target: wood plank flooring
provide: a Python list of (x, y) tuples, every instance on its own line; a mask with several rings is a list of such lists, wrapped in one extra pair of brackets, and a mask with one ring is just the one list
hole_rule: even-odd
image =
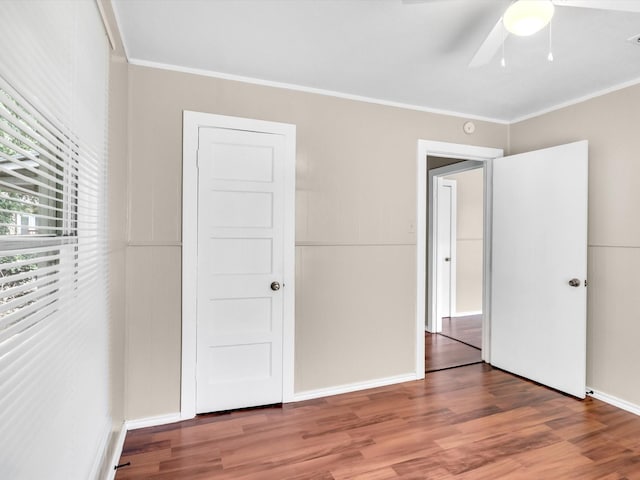
[(430, 372), (482, 362), (481, 350), (470, 346), (453, 339), (437, 334), (425, 333), (425, 371)]
[(580, 401), (483, 364), (429, 373), (424, 381), (418, 381), (276, 407), (201, 416), (193, 420), (128, 432), (121, 461), (132, 464), (117, 471), (117, 480), (148, 479), (299, 480), (488, 479), (528, 480), (532, 479), (629, 480), (640, 479), (640, 418), (591, 398)]
[(442, 334), (452, 338), (457, 339), (463, 342), (480, 349), (482, 348), (482, 315), (470, 315), (472, 316), (454, 317), (453, 318), (447, 317), (443, 318), (442, 325)]
[(482, 326), (482, 314), (473, 316), (457, 317), (450, 318), (446, 317), (442, 319), (442, 334), (425, 333), (425, 371), (430, 372), (448, 368), (452, 368), (481, 362)]

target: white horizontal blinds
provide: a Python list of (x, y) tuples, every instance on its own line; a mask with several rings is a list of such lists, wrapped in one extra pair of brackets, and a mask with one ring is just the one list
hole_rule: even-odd
[(0, 78), (0, 232), (4, 235), (69, 235), (77, 228), (75, 210), (77, 202), (77, 190), (70, 187), (77, 183), (78, 157), (69, 144), (69, 134), (58, 129), (39, 114), (24, 101), (18, 102), (17, 92), (5, 81)]
[(14, 85), (19, 85), (22, 93), (29, 102), (38, 105), (39, 110), (51, 117), (58, 119), (62, 125), (69, 125), (71, 114), (70, 110), (72, 91), (72, 53), (74, 46), (76, 15), (68, 13), (75, 8), (71, 5), (75, 0), (62, 1), (56, 0), (1, 0), (2, 26), (0, 30), (0, 61), (4, 78)]
[(89, 479), (95, 477), (95, 461), (99, 457), (110, 429), (108, 356), (109, 340), (107, 308), (106, 179), (105, 145), (107, 112), (108, 46), (97, 7), (93, 0), (3, 0), (0, 36), (0, 392), (0, 478), (23, 479)]

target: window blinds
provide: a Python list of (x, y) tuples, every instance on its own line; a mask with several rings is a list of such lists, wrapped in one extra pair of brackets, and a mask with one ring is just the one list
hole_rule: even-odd
[(0, 32), (0, 427), (0, 478), (23, 479), (89, 479), (94, 477), (110, 428), (109, 401), (106, 228), (106, 172), (105, 149), (108, 60), (107, 41), (94, 0), (2, 1), (2, 28)]

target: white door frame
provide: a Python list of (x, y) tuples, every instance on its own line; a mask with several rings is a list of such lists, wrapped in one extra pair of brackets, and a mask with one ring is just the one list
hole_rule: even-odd
[[(485, 231), (483, 263), (484, 267), (483, 316), (483, 331), (482, 354), (483, 360), (490, 362), (490, 347), (489, 343), (490, 327), (490, 275), (491, 241), (490, 237), (491, 227), (490, 219), (491, 205), (491, 170), (492, 160), (503, 156), (503, 149), (490, 148), (425, 140), (418, 140), (417, 149), (417, 192), (416, 205), (417, 247), (416, 258), (417, 262), (416, 319), (416, 345), (415, 372), (418, 379), (425, 378), (425, 342), (424, 338), (427, 321), (426, 313), (427, 309), (427, 301), (430, 310), (433, 302), (426, 290), (427, 270), (427, 254), (431, 257), (431, 249), (427, 249), (428, 237), (433, 230), (428, 217), (426, 188), (428, 179), (427, 156), (435, 156), (458, 159), (480, 161), (485, 162), (484, 175), (485, 189), (484, 187), (485, 207), (484, 230)], [(429, 258), (429, 278), (432, 278), (431, 268), (433, 261)]]
[[(443, 282), (443, 264), (439, 261), (434, 262), (434, 273), (435, 283), (431, 286), (436, 290), (432, 295), (434, 302), (433, 308), (437, 313), (431, 316), (432, 323), (427, 322), (427, 330), (433, 333), (442, 331), (442, 319), (446, 310), (438, 299), (449, 298), (448, 317), (454, 316), (456, 309), (456, 288), (457, 280), (456, 276), (457, 254), (457, 181), (443, 178), (449, 172), (444, 170), (442, 174), (435, 173), (441, 169), (429, 170), (429, 182), (431, 194), (431, 207), (428, 214), (434, 218), (428, 223), (433, 226), (429, 240), (439, 239), (439, 231), (438, 224), (440, 215), (445, 215), (449, 217), (450, 226), (449, 245), (449, 260), (448, 264), (450, 272), (448, 283)], [(451, 201), (448, 209), (444, 209), (439, 200), (439, 190), (442, 186), (450, 188), (451, 196)], [(432, 241), (432, 258), (442, 258), (440, 253), (441, 241)]]
[(281, 135), (285, 138), (284, 233), (284, 249), (283, 296), (283, 402), (293, 401), (294, 383), (294, 360), (295, 238), (295, 181), (296, 129), (295, 125), (188, 111), (184, 111), (183, 121), (182, 246), (182, 357), (181, 380), (181, 419), (195, 418), (196, 412), (196, 341), (197, 299), (197, 229), (193, 227), (198, 225), (198, 182), (197, 153), (200, 128), (219, 128), (257, 132)]

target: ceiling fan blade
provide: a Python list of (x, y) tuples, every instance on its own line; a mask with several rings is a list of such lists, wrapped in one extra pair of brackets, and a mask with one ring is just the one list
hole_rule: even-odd
[(640, 1), (636, 0), (553, 0), (553, 3), (558, 6), (576, 7), (618, 11), (633, 12), (640, 13)]
[(507, 32), (502, 23), (502, 18), (500, 18), (477, 51), (469, 64), (469, 67), (474, 68), (484, 65), (490, 62), (502, 45), (508, 33)]

